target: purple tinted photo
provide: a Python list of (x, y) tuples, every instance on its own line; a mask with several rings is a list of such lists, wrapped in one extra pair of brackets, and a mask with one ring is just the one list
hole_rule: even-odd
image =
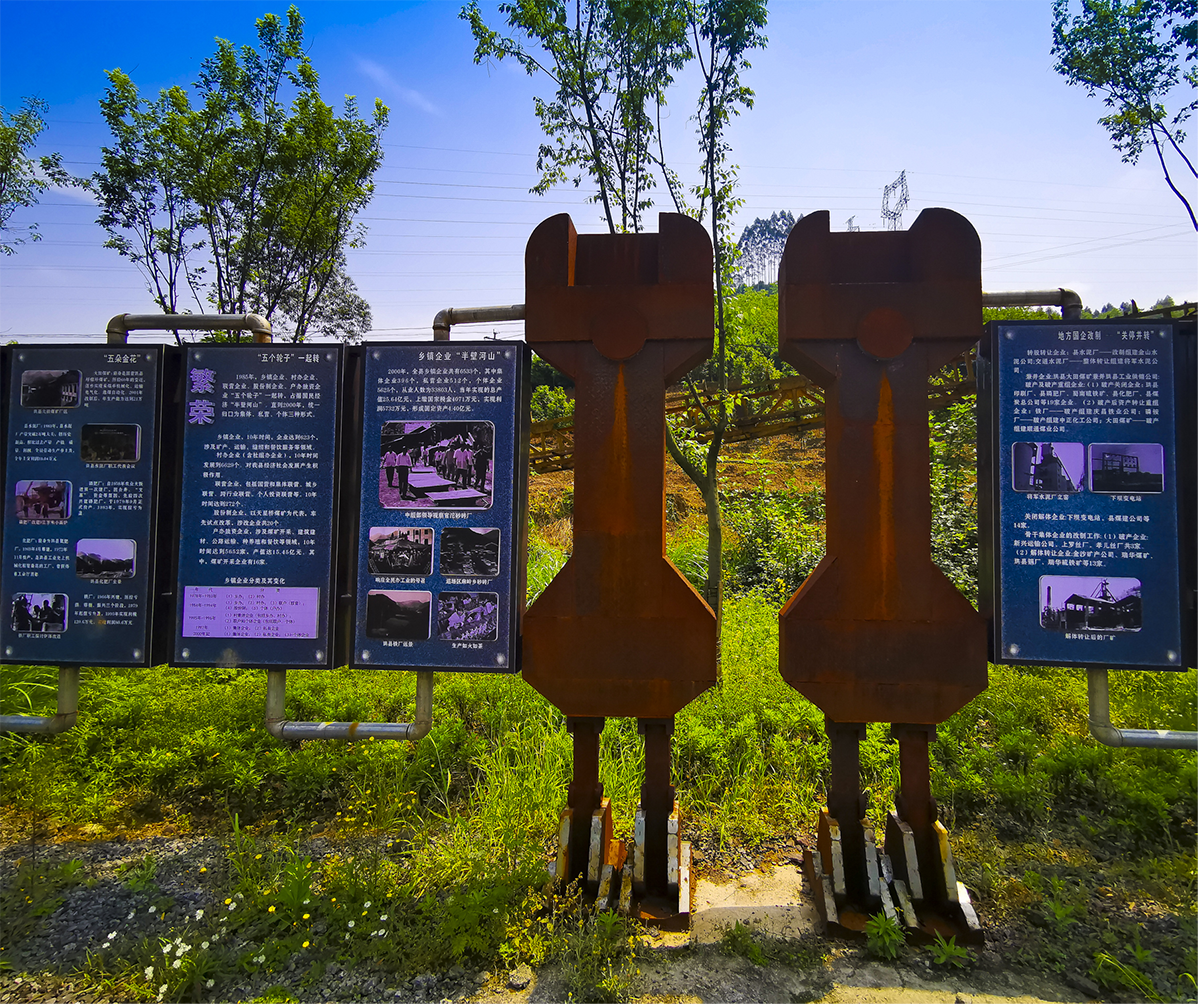
[(1012, 483), (1014, 490), (1024, 492), (1073, 493), (1082, 491), (1085, 483), (1084, 444), (1074, 442), (1029, 442), (1023, 441), (1014, 443), (1012, 449)]
[(1155, 443), (1094, 443), (1089, 445), (1089, 465), (1092, 491), (1103, 493), (1161, 493), (1164, 488), (1164, 453), (1162, 445)]
[(182, 635), (186, 637), (213, 638), (317, 638), (320, 610), (320, 587), (222, 587), (184, 586)]
[(1078, 576), (1041, 576), (1039, 580), (1038, 606), (1041, 626), (1049, 631), (1095, 633), (1140, 631), (1142, 624), (1141, 580), (1129, 577)]

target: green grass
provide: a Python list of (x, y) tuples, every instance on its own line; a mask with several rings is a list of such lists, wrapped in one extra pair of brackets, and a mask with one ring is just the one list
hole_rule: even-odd
[[(438, 674), (432, 733), (418, 744), (388, 741), (280, 743), (264, 730), (265, 673), (254, 670), (157, 669), (89, 669), (82, 676), (79, 725), (60, 736), (0, 737), (0, 789), (13, 835), (36, 843), (51, 824), (68, 834), (153, 833), (164, 825), (224, 834), (229, 848), (223, 879), (230, 902), (168, 940), (117, 938), (93, 953), (82, 977), (98, 994), (148, 1000), (216, 995), (232, 977), (279, 972), (294, 958), (298, 984), (273, 987), (261, 1000), (295, 998), (334, 961), (368, 960), (407, 977), (470, 960), (482, 966), (574, 958), (579, 973), (616, 982), (585, 993), (602, 997), (625, 987), (629, 959), (608, 954), (609, 935), (586, 920), (569, 894), (547, 900), (544, 872), (570, 772), (571, 744), (563, 717), (518, 676)], [(1108, 986), (1132, 989), (1143, 976), (1167, 998), (1195, 972), (1195, 956), (1163, 936), (1150, 963), (1132, 950), (1138, 915), (1102, 912), (1105, 896), (1131, 905), (1150, 899), (1186, 927), (1195, 912), (1196, 756), (1190, 752), (1106, 748), (1086, 733), (1086, 677), (1078, 670), (992, 667), (989, 689), (941, 726), (932, 749), (934, 791), (952, 833), (961, 872), (989, 921), (1014, 916), (1038, 936), (1021, 944), (1022, 960), (1049, 969), (1092, 969)], [(817, 514), (817, 498), (791, 502), (774, 497), (733, 505), (746, 531), (730, 562), (737, 575), (725, 610), (722, 680), (676, 717), (673, 777), (691, 835), (734, 848), (813, 828), (830, 770), (822, 713), (781, 680), (777, 667), (777, 612), (788, 584), (768, 547), (774, 523)], [(415, 711), (415, 674), (342, 670), (289, 672), (287, 714), (294, 719), (411, 721)], [(1113, 721), (1119, 725), (1196, 729), (1196, 673), (1112, 673)], [(618, 834), (630, 834), (644, 760), (635, 720), (609, 719), (602, 735), (602, 781), (613, 800)], [(860, 758), (872, 816), (881, 823), (898, 781), (897, 749), (885, 724), (870, 724)], [(5, 668), (0, 711), (49, 712), (53, 705), (52, 675), (44, 669)], [(11, 907), (29, 902), (27, 935), (60, 896), (67, 877), (25, 871), (0, 894)], [(529, 592), (543, 588), (567, 557), (534, 530)], [(669, 544), (677, 564), (701, 570), (703, 536), (686, 527)], [(130, 890), (154, 892), (155, 863), (142, 859), (122, 876)], [(304, 841), (317, 832), (333, 839), (336, 855), (310, 858)], [(1083, 948), (1085, 966), (1060, 947), (1067, 942)]]

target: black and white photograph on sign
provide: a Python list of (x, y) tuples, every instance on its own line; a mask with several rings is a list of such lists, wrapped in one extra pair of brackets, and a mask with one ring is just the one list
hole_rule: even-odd
[(134, 574), (134, 566), (136, 554), (136, 542), (131, 539), (80, 539), (76, 545), (76, 574), (79, 578), (102, 581), (114, 581), (131, 578)]
[(71, 513), (71, 483), (67, 481), (43, 480), (17, 481), (15, 488), (15, 499), (16, 515), (19, 520), (37, 523), (54, 523), (67, 521)]
[(1162, 493), (1164, 488), (1164, 448), (1158, 443), (1094, 443), (1089, 445), (1091, 484), (1092, 491), (1099, 493)]
[(82, 381), (82, 373), (78, 370), (31, 370), (22, 372), (20, 397), (22, 406), (33, 408), (54, 408), (75, 407), (79, 405)]
[(136, 424), (103, 424), (87, 423), (82, 426), (80, 444), (80, 457), (84, 462), (97, 463), (136, 463), (140, 458), (140, 427)]
[(373, 527), (369, 529), (368, 568), (371, 573), (378, 575), (428, 576), (432, 570), (432, 559), (434, 539), (434, 529), (429, 527)]
[(1015, 442), (1012, 448), (1012, 479), (1013, 489), (1020, 492), (1073, 493), (1083, 491), (1085, 484), (1085, 451), (1083, 443), (1065, 442)]
[(11, 617), (12, 630), (19, 633), (61, 634), (65, 631), (68, 606), (67, 595), (55, 593), (19, 593), (14, 595)]
[(1042, 627), (1050, 631), (1111, 633), (1140, 631), (1142, 626), (1141, 580), (1128, 577), (1075, 576), (1041, 576), (1039, 580), (1039, 600)]
[(498, 639), (498, 593), (444, 592), (438, 595), (438, 638), (453, 641), (491, 641)]
[(400, 421), (383, 423), (380, 440), (379, 502), (388, 509), (444, 507), (486, 509), (492, 506), (494, 470), (494, 427), (490, 421)]
[(424, 641), (429, 638), (432, 593), (424, 591), (404, 591), (368, 590), (367, 604), (366, 635), (372, 638), (405, 641)]
[(442, 529), (439, 556), (439, 570), (441, 575), (485, 577), (491, 578), (499, 575), (500, 539), (500, 529), (483, 527), (447, 527)]

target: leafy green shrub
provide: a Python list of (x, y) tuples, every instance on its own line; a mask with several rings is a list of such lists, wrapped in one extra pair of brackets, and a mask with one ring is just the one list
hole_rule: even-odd
[(972, 963), (973, 955), (968, 948), (957, 946), (955, 935), (948, 940), (938, 931), (935, 935), (935, 942), (929, 946), (936, 966), (963, 968)]
[(975, 605), (978, 601), (977, 567), (978, 557), (978, 525), (976, 479), (976, 436), (975, 397), (971, 396), (965, 400), (930, 414), (931, 555), (934, 561), (961, 592)]
[(785, 598), (797, 589), (825, 555), (824, 529), (813, 519), (818, 506), (823, 513), (823, 495), (812, 493), (802, 496), (794, 493), (771, 490), (764, 486), (749, 492), (734, 492), (723, 496), (722, 508), (725, 521), (737, 536), (726, 548), (724, 558), (725, 585), (731, 594), (742, 594), (754, 589), (768, 588), (777, 597)]
[(631, 923), (615, 912), (603, 911), (590, 920), (586, 920), (568, 937), (562, 961), (563, 971), (573, 1000), (597, 1002), (629, 1001), (629, 990), (639, 973), (637, 965), (637, 941)]
[(753, 929), (739, 921), (735, 921), (734, 926), (727, 926), (722, 933), (721, 948), (726, 954), (740, 956), (759, 966), (765, 966), (768, 962), (766, 955), (762, 947), (755, 939)]
[(904, 943), (904, 934), (897, 920), (881, 912), (872, 916), (867, 920), (865, 928), (868, 949), (871, 954), (881, 959), (892, 960), (897, 958)]
[(572, 397), (568, 397), (565, 390), (561, 387), (542, 385), (534, 388), (531, 398), (531, 419), (535, 422), (561, 418), (573, 415), (575, 401)]
[(527, 604), (533, 603), (567, 561), (568, 555), (561, 549), (552, 544), (539, 534), (531, 522), (529, 531), (527, 568), (526, 575), (526, 592)]

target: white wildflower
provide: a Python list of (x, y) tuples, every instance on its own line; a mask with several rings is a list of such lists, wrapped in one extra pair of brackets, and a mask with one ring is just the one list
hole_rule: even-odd
[(173, 962), (172, 967), (174, 969), (179, 969), (181, 965), (181, 959), (177, 959)]
[(385, 913), (380, 915), (380, 921), (384, 921), (388, 920), (388, 914)]
[(201, 949), (206, 951), (209, 947), (210, 943), (206, 940), (201, 943)]
[(119, 933), (115, 931), (108, 934), (107, 939), (112, 940), (116, 938)]
[(215, 985), (215, 980), (210, 978), (206, 983), (206, 988), (211, 988)]
[(372, 902), (371, 901), (367, 901), (363, 904), (364, 908), (370, 908), (372, 904)]
[(153, 966), (147, 966), (144, 971), (146, 980), (151, 980), (153, 976), (154, 970)]
[(203, 909), (197, 909), (195, 913), (195, 919), (198, 921), (202, 919), (204, 915)]
[(353, 928), (355, 924), (354, 920), (349, 920), (347, 923), (347, 927), (352, 928)]

